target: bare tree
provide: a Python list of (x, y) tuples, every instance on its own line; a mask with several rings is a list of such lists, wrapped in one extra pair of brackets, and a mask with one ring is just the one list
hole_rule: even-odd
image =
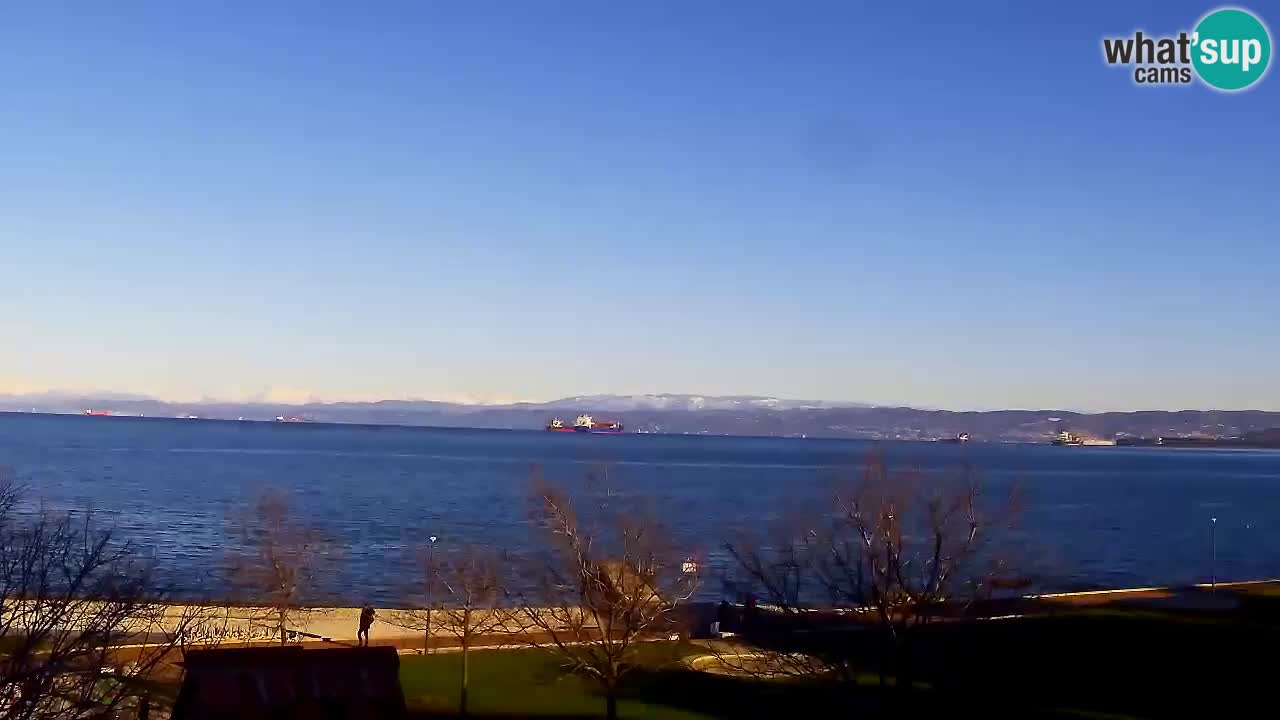
[(294, 516), (287, 495), (269, 489), (258, 497), (251, 512), (233, 519), (233, 526), (241, 543), (229, 560), (232, 583), (243, 593), (249, 593), (247, 600), (259, 608), (251, 622), (269, 626), (281, 644), (288, 644), (292, 624), (303, 623), (313, 610), (310, 606), (319, 576), (333, 564), (332, 547), (319, 531), (307, 525)]
[[(869, 457), (858, 480), (840, 484), (828, 509), (802, 520), (793, 519), (768, 543), (741, 542), (727, 544), (727, 549), (771, 604), (773, 627), (785, 635), (788, 629), (821, 625), (827, 637), (859, 642), (865, 635), (856, 631), (869, 625), (877, 629), (880, 642), (880, 678), (883, 686), (889, 666), (896, 666), (898, 687), (909, 690), (913, 679), (913, 643), (917, 629), (945, 616), (960, 616), (977, 600), (988, 596), (995, 584), (1009, 573), (1011, 563), (1000, 544), (1016, 518), (1016, 492), (1003, 501), (989, 502), (974, 470), (966, 465), (950, 476), (934, 476), (918, 471), (892, 471), (877, 452)], [(853, 677), (847, 661), (852, 652), (816, 653), (803, 656), (781, 652), (770, 665), (772, 670)]]
[(534, 560), (530, 592), (520, 596), (517, 610), (529, 640), (554, 652), (567, 662), (567, 669), (597, 681), (606, 698), (607, 718), (616, 718), (619, 684), (634, 664), (636, 651), (642, 641), (667, 637), (676, 625), (676, 608), (693, 594), (697, 578), (696, 568), (672, 550), (667, 534), (651, 515), (639, 508), (598, 507), (594, 519), (580, 518), (568, 494), (540, 481), (535, 488), (535, 522), (544, 532), (545, 550)]
[(20, 512), (21, 491), (11, 482), (0, 481), (0, 720), (51, 720), (109, 716), (128, 703), (150, 703), (146, 683), (176, 660), (177, 649), (206, 619), (200, 605), (170, 605), (168, 592), (158, 589), (153, 564), (140, 559), (131, 544), (118, 541), (110, 531), (98, 528), (90, 514), (61, 514), (43, 510)]
[[(834, 541), (829, 507), (824, 511), (794, 511), (785, 513), (767, 527), (764, 537), (745, 529), (724, 546), (736, 565), (735, 576), (746, 575), (746, 606), (736, 611), (724, 604), (729, 616), (720, 618), (720, 630), (728, 635), (744, 635), (751, 645), (718, 643), (709, 646), (720, 665), (736, 673), (767, 677), (780, 676), (833, 677), (851, 681), (854, 677), (843, 648), (837, 643), (836, 652), (812, 643), (796, 644), (796, 635), (808, 639), (842, 632), (857, 619), (849, 615), (864, 609), (865, 597), (857, 568), (846, 574), (829, 572), (826, 546)], [(758, 593), (767, 604), (762, 608), (755, 601)], [(733, 587), (741, 591), (744, 584), (738, 579)]]
[(503, 570), (507, 564), (502, 554), (486, 548), (464, 548), (447, 556), (438, 568), (439, 586), (442, 591), (440, 618), (443, 629), (459, 641), (462, 667), (459, 701), (459, 715), (466, 717), (468, 712), (469, 651), (477, 638), (506, 630), (511, 613), (502, 606)]

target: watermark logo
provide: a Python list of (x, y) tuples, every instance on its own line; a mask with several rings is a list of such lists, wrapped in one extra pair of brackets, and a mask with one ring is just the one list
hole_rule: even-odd
[(1205, 15), (1191, 32), (1182, 31), (1175, 36), (1153, 37), (1138, 31), (1131, 36), (1103, 38), (1103, 52), (1107, 64), (1133, 66), (1133, 80), (1138, 85), (1190, 84), (1195, 77), (1214, 89), (1229, 92), (1242, 90), (1256, 84), (1266, 72), (1271, 56), (1271, 38), (1267, 27), (1256, 14), (1237, 8), (1222, 8)]

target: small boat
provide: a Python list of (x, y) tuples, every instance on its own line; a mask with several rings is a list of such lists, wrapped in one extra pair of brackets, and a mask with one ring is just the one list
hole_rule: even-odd
[(970, 437), (969, 433), (961, 433), (954, 437), (938, 439), (938, 442), (951, 443), (965, 443), (970, 441)]

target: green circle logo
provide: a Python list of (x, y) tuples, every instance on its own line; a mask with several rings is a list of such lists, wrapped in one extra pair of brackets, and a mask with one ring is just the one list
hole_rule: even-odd
[(1223, 91), (1234, 91), (1246, 88), (1258, 81), (1267, 69), (1271, 54), (1271, 40), (1266, 26), (1250, 12), (1234, 8), (1224, 8), (1208, 14), (1196, 26), (1192, 41), (1194, 47), (1192, 61), (1198, 75), (1208, 85)]

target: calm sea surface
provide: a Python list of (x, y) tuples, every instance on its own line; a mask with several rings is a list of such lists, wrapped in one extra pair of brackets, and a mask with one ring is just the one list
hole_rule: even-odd
[(342, 564), (323, 581), (326, 600), (396, 603), (411, 580), (415, 549), (434, 533), (443, 547), (475, 542), (518, 548), (530, 542), (528, 489), (533, 468), (566, 485), (579, 486), (589, 472), (607, 468), (611, 488), (653, 498), (683, 543), (702, 548), (716, 572), (703, 591), (717, 597), (729, 572), (717, 547), (739, 527), (763, 527), (790, 505), (820, 494), (835, 469), (858, 464), (871, 448), (880, 448), (894, 465), (952, 470), (965, 461), (978, 468), (991, 491), (1020, 483), (1029, 560), (1052, 587), (1124, 586), (1207, 581), (1212, 568), (1210, 518), (1216, 516), (1218, 578), (1243, 579), (1280, 576), (1280, 453), (1270, 451), (1085, 448), (995, 444), (873, 443), (857, 441), (645, 435), (595, 436), (525, 432), (0, 414), (0, 459), (45, 507), (92, 511), (157, 558), (173, 577), (203, 592), (218, 591), (229, 517), (243, 510), (266, 486), (289, 492), (300, 512), (344, 547)]

